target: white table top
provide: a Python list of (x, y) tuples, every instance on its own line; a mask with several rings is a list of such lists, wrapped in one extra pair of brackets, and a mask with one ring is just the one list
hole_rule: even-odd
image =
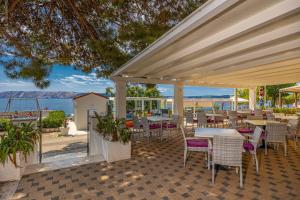
[(251, 124), (255, 126), (266, 126), (267, 122), (274, 123), (281, 123), (279, 121), (267, 120), (245, 120), (246, 123)]
[(224, 115), (216, 113), (206, 113), (206, 116), (211, 117), (224, 117)]
[(236, 129), (232, 129), (216, 128), (196, 128), (195, 131), (195, 137), (208, 138), (213, 138), (215, 136), (225, 136), (236, 137), (244, 139), (244, 138)]
[(251, 112), (252, 111), (241, 110), (236, 112), (239, 114), (250, 114)]
[(168, 121), (172, 120), (172, 118), (160, 116), (151, 116), (147, 117), (148, 120), (153, 122)]

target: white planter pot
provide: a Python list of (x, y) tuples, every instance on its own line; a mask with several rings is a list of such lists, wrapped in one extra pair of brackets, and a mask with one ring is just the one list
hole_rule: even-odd
[(111, 142), (103, 138), (103, 136), (93, 129), (90, 132), (90, 137), (89, 145), (90, 155), (102, 155), (107, 162), (112, 162), (131, 158), (131, 142), (124, 144), (118, 141), (119, 142)]
[(18, 153), (16, 158), (17, 164), (19, 167), (15, 167), (13, 163), (12, 163), (8, 158), (4, 166), (1, 163), (0, 166), (0, 182), (3, 181), (7, 181), (20, 180), (25, 171), (27, 165), (28, 166), (33, 164), (37, 164), (39, 159), (38, 158), (39, 155), (38, 150), (38, 145), (36, 145), (33, 152), (29, 155), (27, 157), (27, 161), (26, 163), (25, 158), (22, 154)]

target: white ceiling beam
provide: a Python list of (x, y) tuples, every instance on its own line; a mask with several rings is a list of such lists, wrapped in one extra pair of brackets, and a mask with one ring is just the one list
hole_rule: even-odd
[(280, 62), (289, 60), (290, 59), (295, 59), (300, 58), (300, 49), (296, 49), (288, 52), (281, 53), (274, 55), (268, 56), (250, 61), (236, 65), (225, 67), (221, 69), (214, 70), (201, 73), (202, 74), (191, 74), (188, 76), (182, 76), (182, 74), (181, 73), (173, 74), (172, 78), (191, 79), (197, 79), (198, 77), (202, 78), (201, 77), (213, 75), (223, 74), (235, 71), (238, 71), (246, 69), (250, 69), (257, 66), (266, 65), (272, 63)]
[(281, 39), (291, 35), (296, 34), (300, 32), (300, 21), (296, 22), (285, 26), (283, 26), (278, 29), (273, 29), (272, 31), (264, 33), (240, 42), (235, 43), (227, 47), (221, 49), (217, 49), (208, 54), (204, 55), (200, 55), (196, 56), (197, 58), (188, 61), (184, 63), (176, 63), (175, 66), (168, 67), (167, 69), (159, 70), (156, 72), (157, 76), (163, 77), (164, 76), (183, 69), (186, 70), (193, 67), (202, 65), (209, 62), (225, 57), (229, 55), (235, 54), (239, 52), (244, 51), (251, 48), (252, 49), (260, 46), (267, 43), (274, 42)]
[(142, 68), (134, 76), (141, 77), (150, 72), (154, 70), (167, 65), (167, 64), (177, 60), (179, 60), (192, 53), (199, 52), (212, 47), (217, 46), (223, 43), (238, 37), (249, 32), (259, 28), (277, 20), (293, 13), (300, 7), (300, 1), (290, 0), (282, 1), (266, 9), (253, 15), (248, 18), (237, 23), (229, 27), (222, 31), (216, 33), (211, 36), (204, 39), (178, 51), (163, 59), (156, 62), (149, 66)]
[(250, 52), (242, 54), (242, 55), (230, 57), (226, 59), (210, 64), (204, 66), (200, 66), (196, 68), (192, 68), (191, 70), (185, 69), (180, 74), (182, 77), (187, 76), (190, 74), (198, 74), (202, 72), (211, 71), (228, 66), (232, 66), (249, 61), (276, 54), (298, 48), (300, 48), (300, 38), (298, 38), (293, 40), (282, 43), (275, 45), (270, 46), (272, 47), (266, 47), (258, 50), (254, 50)]
[(132, 83), (137, 83), (154, 84), (174, 84), (178, 83), (178, 81), (166, 80), (159, 79), (143, 78), (128, 77), (112, 76), (110, 78), (115, 81), (120, 80), (121, 80)]
[(212, 74), (205, 77), (214, 78), (219, 78), (231, 76), (242, 76), (242, 75), (255, 73), (261, 71), (266, 71), (275, 69), (280, 69), (284, 67), (285, 68), (289, 69), (293, 67), (295, 64), (295, 66), (299, 64), (300, 64), (300, 58), (296, 59), (293, 59), (285, 61), (279, 62), (263, 65), (256, 66), (251, 68), (244, 69), (231, 71), (225, 73), (219, 74)]
[(237, 75), (232, 75), (234, 74), (229, 73), (225, 76), (220, 77), (206, 76), (202, 78), (202, 80), (209, 81), (209, 80), (218, 79), (219, 81), (224, 80), (231, 80), (235, 77), (237, 77), (240, 79), (247, 79), (250, 77), (255, 77), (265, 75), (272, 76), (278, 74), (283, 74), (292, 72), (296, 72), (300, 70), (300, 64), (296, 65), (292, 65), (279, 67), (266, 70), (262, 70), (251, 72), (249, 72)]

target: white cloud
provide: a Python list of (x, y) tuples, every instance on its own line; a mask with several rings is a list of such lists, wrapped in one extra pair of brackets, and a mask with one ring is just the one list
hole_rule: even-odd
[(79, 87), (86, 86), (94, 86), (104, 88), (111, 86), (113, 86), (112, 82), (110, 80), (101, 78), (97, 78), (96, 74), (94, 73), (90, 73), (92, 74), (84, 75), (72, 75), (61, 79), (57, 79), (58, 82), (69, 88), (74, 88), (75, 91), (79, 85)]
[(28, 82), (17, 80), (7, 80), (9, 81), (1, 82), (0, 83), (0, 87), (2, 90), (0, 91), (13, 90), (21, 88), (32, 87), (33, 85), (33, 83), (32, 82)]

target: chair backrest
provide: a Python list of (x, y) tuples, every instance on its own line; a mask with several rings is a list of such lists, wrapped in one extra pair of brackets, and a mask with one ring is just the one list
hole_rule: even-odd
[(227, 115), (227, 111), (225, 110), (219, 110), (215, 113), (220, 114), (222, 114), (225, 118)]
[(263, 116), (263, 112), (262, 109), (254, 109), (254, 115), (257, 116)]
[(228, 111), (228, 115), (229, 119), (233, 119), (236, 120), (237, 118), (237, 111)]
[(267, 119), (268, 120), (275, 120), (275, 116), (272, 114), (274, 113), (268, 112), (266, 113)]
[(276, 123), (268, 122), (266, 126), (266, 140), (269, 142), (285, 142), (286, 140), (286, 136), (288, 132), (287, 127), (288, 126), (284, 123)]
[(173, 115), (173, 116), (171, 121), (174, 125), (175, 123), (178, 129), (179, 121), (179, 115)]
[(134, 115), (133, 118), (133, 127), (136, 129), (142, 128), (140, 126), (141, 124), (137, 116)]
[(288, 129), (294, 133), (292, 134), (299, 134), (300, 132), (300, 118), (296, 119), (292, 119), (288, 120), (289, 127)]
[(242, 164), (242, 160), (243, 142), (243, 138), (232, 137), (224, 136), (214, 136), (213, 139), (213, 150), (212, 161), (216, 164), (232, 166), (241, 166)]
[(199, 127), (207, 125), (207, 118), (205, 112), (197, 112), (197, 116), (198, 126)]
[(149, 123), (147, 117), (142, 117), (141, 120), (141, 124), (143, 128), (144, 131), (148, 133), (150, 130)]
[(260, 140), (261, 135), (263, 131), (264, 130), (259, 127), (256, 127), (252, 136), (252, 137), (251, 141), (255, 149), (256, 149), (258, 144)]
[(191, 112), (187, 112), (186, 115), (186, 123), (193, 123), (193, 113)]
[(263, 120), (263, 116), (262, 115), (260, 116), (248, 115), (247, 118), (249, 120)]

